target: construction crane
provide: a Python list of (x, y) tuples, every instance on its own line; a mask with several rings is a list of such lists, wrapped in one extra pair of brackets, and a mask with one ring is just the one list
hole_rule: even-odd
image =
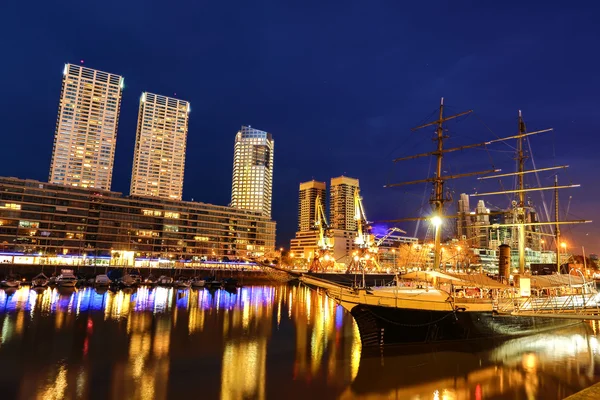
[[(314, 229), (317, 230), (317, 247), (314, 252), (313, 259), (309, 267), (309, 272), (315, 272), (326, 271), (328, 262), (334, 260), (329, 253), (333, 249), (334, 243), (333, 239), (331, 236), (323, 205), (321, 201), (321, 196), (317, 194), (315, 201), (315, 216)], [(327, 263), (323, 265), (322, 261), (326, 261)]]

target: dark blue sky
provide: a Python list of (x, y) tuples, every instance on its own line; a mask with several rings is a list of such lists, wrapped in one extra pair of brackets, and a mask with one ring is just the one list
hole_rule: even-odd
[[(273, 133), (275, 141), (274, 218), (278, 223), (278, 244), (287, 246), (296, 228), (298, 182), (311, 179), (326, 180), (343, 173), (360, 179), (368, 217), (376, 220), (413, 216), (418, 210), (425, 188), (382, 189), (386, 182), (425, 178), (428, 163), (391, 164), (391, 158), (431, 149), (430, 130), (412, 134), (409, 129), (433, 112), (443, 95), (451, 112), (474, 108), (476, 115), (449, 125), (453, 145), (516, 133), (517, 109), (522, 109), (530, 130), (553, 127), (556, 132), (531, 140), (538, 168), (562, 162), (572, 166), (560, 181), (581, 183), (584, 187), (561, 194), (565, 212), (571, 194), (570, 218), (600, 219), (597, 156), (599, 143), (599, 98), (598, 7), (565, 7), (567, 3), (546, 1), (525, 6), (521, 1), (473, 2), (323, 1), (226, 1), (94, 1), (27, 2), (11, 0), (0, 5), (2, 153), (0, 175), (47, 180), (64, 62), (85, 61), (85, 66), (124, 75), (125, 83), (118, 134), (113, 190), (128, 193), (139, 98), (142, 91), (173, 95), (192, 102), (183, 199), (226, 205), (230, 200), (233, 142), (236, 131), (243, 123)], [(496, 147), (499, 151), (463, 153), (448, 161), (448, 170), (465, 172), (489, 167), (489, 156), (506, 171), (513, 167), (509, 147)], [(598, 224), (563, 228), (570, 246), (586, 245), (586, 251), (600, 251)], [(457, 194), (480, 186), (473, 180), (452, 183), (449, 187)], [(488, 199), (494, 204), (506, 208), (509, 198)], [(553, 183), (549, 173), (539, 176), (542, 185)], [(412, 234), (412, 225), (402, 225)]]

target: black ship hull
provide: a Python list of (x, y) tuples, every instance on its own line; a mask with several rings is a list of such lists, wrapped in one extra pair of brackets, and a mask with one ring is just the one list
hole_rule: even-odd
[[(363, 274), (351, 273), (337, 273), (315, 272), (309, 272), (308, 276), (326, 280), (331, 282), (350, 287), (355, 286), (363, 286)], [(384, 286), (393, 282), (396, 274), (379, 273), (377, 274), (364, 274), (364, 282), (366, 286)]]
[[(353, 306), (350, 311), (358, 326), (363, 347), (387, 346), (424, 343), (440, 343), (469, 340), (492, 339), (497, 340), (528, 335), (552, 329), (581, 324), (581, 321), (565, 320), (556, 318), (501, 315), (496, 315), (488, 311), (477, 312), (439, 311), (386, 307), (361, 304)], [(345, 308), (349, 308), (347, 304), (343, 304)]]

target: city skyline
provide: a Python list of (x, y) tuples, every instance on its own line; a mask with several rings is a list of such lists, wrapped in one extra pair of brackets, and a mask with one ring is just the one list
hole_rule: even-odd
[[(44, 4), (31, 10), (20, 3), (9, 3), (7, 13), (15, 16), (0, 28), (6, 37), (25, 32), (6, 44), (7, 61), (0, 68), (5, 96), (0, 101), (4, 124), (3, 148), (11, 150), (0, 160), (0, 175), (47, 180), (57, 116), (57, 100), (64, 61), (125, 76), (111, 189), (125, 193), (129, 192), (140, 94), (146, 91), (188, 100), (192, 104), (183, 198), (225, 205), (231, 200), (231, 138), (238, 126), (250, 124), (277, 135), (278, 147), (274, 179), (272, 218), (278, 222), (278, 245), (285, 245), (297, 229), (297, 206), (289, 206), (297, 196), (298, 183), (311, 178), (321, 180), (344, 174), (359, 178), (369, 219), (375, 221), (416, 216), (428, 208), (429, 188), (383, 189), (384, 184), (427, 177), (428, 164), (394, 166), (391, 160), (396, 156), (431, 151), (429, 132), (410, 132), (438, 107), (440, 97), (445, 97), (449, 112), (475, 109), (475, 115), (448, 125), (455, 144), (513, 134), (517, 129), (517, 111), (521, 109), (530, 131), (553, 127), (554, 133), (544, 136), (547, 145), (532, 137), (536, 165), (570, 164), (570, 170), (561, 173), (559, 181), (581, 183), (582, 189), (563, 191), (561, 199), (562, 214), (600, 221), (594, 202), (600, 193), (594, 179), (599, 125), (594, 105), (600, 85), (593, 71), (597, 55), (587, 52), (597, 34), (593, 9), (552, 4), (529, 10), (514, 1), (503, 2), (492, 10), (480, 5), (461, 5), (448, 9), (444, 3), (383, 5), (351, 3), (297, 11), (284, 3), (273, 7), (253, 7), (230, 13), (224, 4), (212, 4), (207, 10), (195, 4), (180, 8), (167, 8), (178, 25), (164, 19), (166, 10), (139, 2), (121, 9), (122, 4), (110, 0), (101, 7), (95, 4)], [(473, 158), (467, 155), (448, 169), (468, 172), (490, 164), (508, 171), (514, 169), (513, 154), (497, 151)], [(598, 252), (599, 226), (595, 223), (560, 229), (569, 246)], [(446, 185), (456, 195), (480, 190), (480, 181), (469, 179)], [(111, 29), (106, 29), (106, 7), (120, 9)], [(415, 223), (398, 225), (413, 236)], [(502, 199), (493, 206), (509, 208), (511, 199)], [(145, 27), (152, 25), (158, 34), (150, 40)], [(175, 57), (156, 51), (156, 47), (170, 48)], [(178, 41), (172, 41), (172, 31), (182, 29)], [(69, 24), (49, 23), (68, 18)], [(416, 235), (423, 237), (423, 223)], [(310, 47), (310, 57), (303, 56)]]

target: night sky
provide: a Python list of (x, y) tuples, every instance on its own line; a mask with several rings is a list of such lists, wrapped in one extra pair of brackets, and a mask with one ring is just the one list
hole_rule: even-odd
[[(64, 63), (70, 62), (125, 76), (112, 189), (128, 194), (140, 94), (143, 90), (191, 101), (191, 111), (183, 199), (225, 205), (230, 201), (234, 135), (242, 124), (271, 132), (275, 140), (273, 217), (278, 223), (277, 245), (287, 247), (296, 229), (298, 183), (309, 179), (326, 180), (342, 174), (359, 178), (368, 218), (378, 220), (417, 216), (429, 208), (418, 209), (430, 191), (423, 186), (383, 189), (385, 183), (426, 178), (430, 160), (392, 164), (392, 158), (432, 150), (432, 129), (412, 133), (409, 129), (433, 116), (442, 95), (451, 113), (473, 108), (475, 114), (449, 124), (449, 147), (517, 133), (517, 111), (522, 109), (529, 131), (553, 127), (555, 132), (530, 138), (537, 168), (564, 163), (572, 167), (559, 175), (560, 183), (581, 183), (581, 188), (561, 191), (561, 211), (571, 219), (585, 218), (600, 221), (597, 153), (600, 142), (598, 22), (599, 7), (566, 6), (567, 2), (525, 2), (347, 1), (176, 1), (7, 1), (0, 6), (2, 154), (0, 161), (0, 175), (47, 180)], [(445, 170), (452, 174), (490, 168), (490, 163), (506, 172), (514, 170), (513, 152), (509, 145), (496, 145), (488, 150), (465, 151), (448, 156)], [(598, 224), (563, 226), (563, 233), (573, 252), (600, 252)], [(448, 183), (453, 197), (485, 188), (473, 178)], [(508, 207), (510, 197), (491, 197), (489, 206)], [(553, 172), (538, 174), (542, 187), (553, 184)], [(542, 198), (531, 195), (535, 207), (542, 209)], [(398, 225), (414, 235), (415, 224)], [(498, 181), (484, 189), (500, 190)], [(502, 183), (507, 190), (514, 184), (511, 179)], [(552, 192), (544, 198), (551, 209)], [(534, 175), (526, 181), (537, 186)]]

